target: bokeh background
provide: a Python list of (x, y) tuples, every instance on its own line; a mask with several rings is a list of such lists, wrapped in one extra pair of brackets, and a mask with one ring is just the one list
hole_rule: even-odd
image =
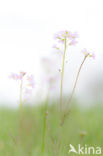
[[(19, 93), (18, 85), (14, 82), (9, 79), (10, 72), (17, 72), (23, 70), (34, 74), (35, 80), (35, 88), (33, 93), (32, 100), (33, 104), (37, 103), (33, 101), (37, 101), (39, 96), (42, 97), (38, 99), (45, 99), (46, 93), (46, 89), (43, 88), (43, 77), (44, 71), (43, 67), (41, 63), (42, 58), (46, 57), (52, 59), (52, 68), (54, 68), (57, 73), (60, 66), (59, 61), (60, 57), (57, 53), (52, 47), (55, 42), (53, 37), (55, 33), (62, 30), (66, 30), (75, 31), (79, 33), (78, 43), (75, 47), (71, 47), (68, 50), (67, 62), (65, 70), (64, 87), (64, 91), (65, 95), (69, 95), (74, 81), (75, 79), (75, 75), (83, 57), (81, 51), (84, 47), (91, 51), (95, 52), (96, 57), (95, 60), (88, 59), (83, 68), (81, 73), (75, 95), (81, 105), (84, 106), (90, 105), (96, 103), (96, 101), (103, 102), (103, 45), (102, 41), (103, 35), (103, 24), (102, 20), (103, 10), (102, 8), (103, 4), (102, 0), (54, 0), (50, 1), (46, 0), (28, 0), (17, 0), (19, 1), (11, 0), (4, 0), (0, 2), (0, 67), (0, 105), (7, 105), (10, 107), (14, 107), (18, 105), (17, 101)], [(59, 86), (57, 83), (57, 89), (51, 93), (57, 96), (59, 95)]]

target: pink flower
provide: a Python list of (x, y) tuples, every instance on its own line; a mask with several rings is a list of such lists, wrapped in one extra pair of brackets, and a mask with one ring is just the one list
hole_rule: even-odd
[(58, 42), (64, 44), (66, 39), (67, 43), (69, 43), (69, 45), (75, 45), (77, 43), (76, 38), (78, 38), (78, 36), (77, 32), (72, 33), (72, 32), (65, 30), (66, 31), (61, 31), (56, 34), (55, 33), (54, 39), (58, 40)]
[(89, 52), (85, 47), (82, 51), (82, 53), (86, 56), (90, 55), (89, 54)]
[(59, 34), (55, 34), (54, 37), (54, 39), (58, 39), (59, 38)]
[(95, 54), (90, 52), (85, 48), (82, 50), (82, 52), (85, 56), (86, 58), (88, 56), (93, 58), (94, 60), (95, 58)]
[(54, 39), (62, 40), (63, 39), (66, 37), (67, 37), (68, 32), (66, 31), (62, 31), (58, 32), (56, 35), (55, 33)]
[(69, 45), (76, 45), (78, 42), (74, 39), (70, 41), (72, 42), (69, 43)]
[(11, 73), (11, 75), (9, 77), (15, 80), (23, 80), (21, 79), (25, 76), (26, 72), (20, 72), (19, 74), (13, 73)]
[(8, 77), (13, 79), (15, 80), (18, 80), (19, 79), (19, 75), (15, 73), (10, 73), (12, 74)]
[[(28, 76), (26, 73), (27, 72), (20, 71), (22, 72), (17, 73), (19, 74), (13, 73), (11, 73), (11, 75), (9, 77), (15, 80), (19, 80), (20, 82), (20, 86), (19, 84), (20, 89), (23, 89), (23, 96), (24, 100), (28, 101), (30, 98), (31, 93), (32, 95), (32, 88), (34, 88), (34, 79), (33, 75)], [(25, 79), (24, 77), (25, 75)], [(27, 84), (28, 83), (30, 84)]]
[(33, 89), (35, 85), (34, 81), (34, 77), (35, 76), (31, 75), (30, 76), (29, 75), (27, 79), (29, 82), (29, 87), (30, 85)]
[(65, 39), (59, 39), (58, 42), (64, 44)]
[(91, 53), (90, 52), (89, 57), (93, 57), (91, 58), (95, 59), (95, 54), (93, 53)]
[(32, 90), (27, 88), (25, 90), (25, 94), (27, 95), (31, 95), (32, 94)]
[(78, 38), (79, 36), (77, 32), (73, 32), (75, 33), (70, 33), (70, 37), (74, 39)]
[(53, 46), (53, 48), (60, 50), (59, 49), (56, 45), (55, 43)]
[(26, 88), (24, 94), (24, 101), (29, 102), (31, 94), (32, 94), (32, 89), (30, 89)]
[(21, 70), (20, 75), (25, 76), (26, 74), (27, 73), (22, 71)]
[(24, 79), (23, 78), (26, 74), (26, 72), (20, 72), (19, 75), (18, 75), (20, 80)]

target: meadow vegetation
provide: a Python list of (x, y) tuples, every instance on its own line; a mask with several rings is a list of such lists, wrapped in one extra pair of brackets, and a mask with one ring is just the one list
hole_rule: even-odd
[[(24, 107), (22, 110), (22, 121), (20, 121), (20, 111), (16, 109), (12, 109), (2, 108), (0, 110), (0, 156), (42, 156), (41, 151), (42, 140), (43, 126), (45, 107), (45, 102), (44, 105), (40, 106), (40, 105), (33, 107)], [(103, 147), (103, 110), (102, 106), (97, 107), (97, 106), (92, 107), (88, 109), (89, 108), (82, 109), (74, 104), (73, 105), (75, 106), (70, 109), (70, 110), (69, 114), (65, 121), (64, 125), (61, 130), (61, 137), (60, 144), (58, 152), (58, 156), (66, 156), (70, 155), (71, 156), (76, 154), (69, 153), (71, 154), (68, 153), (69, 149), (69, 144), (73, 144), (76, 148), (78, 144), (91, 146), (98, 146)], [(46, 132), (45, 137), (45, 150), (44, 155), (47, 156), (54, 156), (55, 152), (57, 138), (58, 134), (59, 122), (59, 115), (58, 106), (54, 101), (53, 104), (48, 106), (48, 112), (47, 116), (49, 125), (47, 124)]]

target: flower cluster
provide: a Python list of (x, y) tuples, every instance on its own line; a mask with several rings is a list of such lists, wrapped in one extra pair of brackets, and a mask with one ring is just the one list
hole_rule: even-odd
[(10, 78), (14, 79), (15, 80), (22, 80), (23, 78), (26, 74), (27, 73), (22, 71), (17, 74), (18, 73), (11, 73)]
[[(78, 34), (76, 33), (77, 32), (73, 33), (69, 31), (62, 31), (58, 32), (56, 35), (55, 33), (54, 39), (56, 39), (59, 43), (63, 43), (64, 44), (66, 40), (67, 44), (68, 45), (76, 45), (77, 43), (76, 37), (77, 38), (78, 38)], [(52, 46), (57, 49), (59, 49), (56, 45)]]
[(35, 85), (34, 80), (34, 76), (32, 75), (30, 75), (27, 77), (28, 83), (29, 81), (28, 86), (31, 86), (33, 89)]
[(95, 54), (90, 52), (85, 48), (82, 50), (82, 52), (86, 58), (88, 56), (93, 58), (94, 60), (95, 58)]
[[(73, 32), (75, 33), (66, 30), (65, 31), (61, 31), (57, 33), (54, 35), (54, 39), (58, 41), (58, 43), (60, 43), (65, 44), (66, 41), (66, 45), (66, 46), (71, 45), (76, 45), (77, 44), (77, 40), (75, 40), (79, 37), (77, 33), (78, 32)], [(88, 51), (88, 50), (84, 48), (82, 51), (82, 53), (86, 56), (93, 57), (91, 58), (95, 59), (95, 54)], [(60, 48), (55, 44), (54, 43), (53, 48), (54, 48), (58, 50), (60, 50)]]
[(15, 73), (11, 73), (11, 75), (9, 77), (15, 80), (21, 80), (19, 81), (23, 80), (23, 79), (25, 75), (25, 81), (27, 81), (27, 86), (32, 87), (30, 88), (34, 88), (35, 85), (34, 80), (34, 76), (33, 75), (29, 75), (25, 72), (21, 71), (23, 72)]
[(34, 76), (33, 75), (29, 75), (25, 72), (21, 71), (23, 72), (15, 73), (10, 73), (12, 74), (8, 77), (12, 78), (12, 79), (20, 82), (20, 85), (22, 82), (22, 88), (24, 95), (24, 99), (29, 99), (29, 97), (32, 93), (32, 89), (35, 87)]

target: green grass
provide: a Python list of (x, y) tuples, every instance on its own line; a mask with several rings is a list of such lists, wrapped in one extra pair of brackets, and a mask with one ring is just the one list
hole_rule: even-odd
[[(41, 153), (42, 131), (43, 133), (43, 117), (44, 107), (40, 107), (35, 106), (37, 107), (27, 108), (29, 107), (23, 108), (23, 112), (21, 118), (18, 110), (14, 110), (5, 108), (1, 108), (0, 111), (0, 156), (43, 156), (39, 153)], [(92, 146), (96, 147), (97, 146), (103, 147), (103, 108), (99, 106), (100, 107), (93, 107), (89, 109), (81, 109), (76, 107), (72, 108), (68, 117), (65, 122), (63, 127), (61, 131), (62, 131), (61, 139), (58, 156), (67, 156), (69, 155), (72, 156), (76, 154), (68, 154), (69, 148), (69, 144), (75, 145), (76, 149), (78, 144)], [(58, 129), (58, 111), (57, 106), (53, 105), (49, 107), (48, 121), (50, 130), (46, 130), (45, 149), (45, 156), (54, 156), (54, 152), (55, 150), (57, 137)], [(83, 140), (80, 139), (80, 135), (82, 131), (86, 131), (87, 134), (81, 139)]]

